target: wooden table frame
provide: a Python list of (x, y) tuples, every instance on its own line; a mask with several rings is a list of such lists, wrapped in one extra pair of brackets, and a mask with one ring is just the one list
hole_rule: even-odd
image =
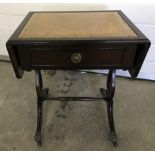
[(43, 89), (43, 84), (42, 75), (40, 70), (36, 70), (35, 73), (35, 80), (37, 96), (37, 116), (37, 127), (34, 139), (39, 144), (37, 145), (41, 145), (41, 135), (42, 121), (43, 105), (43, 101), (48, 100), (68, 101), (86, 101), (101, 100), (105, 100), (107, 104), (108, 121), (109, 125), (110, 133), (111, 140), (114, 146), (117, 146), (118, 142), (117, 141), (117, 135), (115, 129), (113, 117), (113, 97), (115, 92), (116, 76), (116, 70), (114, 69), (110, 69), (108, 74), (107, 83), (107, 87), (106, 89), (102, 88), (100, 88), (100, 91), (102, 95), (102, 98), (92, 97), (49, 97), (48, 94), (49, 89), (47, 88)]
[[(58, 38), (60, 39), (53, 38), (43, 39), (45, 38), (35, 39), (19, 39), (18, 37), (24, 27), (31, 17), (35, 12), (30, 12), (16, 30), (7, 42), (6, 44), (9, 55), (17, 78), (22, 78), (24, 71), (28, 71), (35, 70), (35, 78), (37, 97), (38, 112), (37, 123), (37, 127), (35, 137), (36, 142), (41, 146), (41, 138), (42, 118), (43, 100), (77, 101), (90, 101), (95, 99), (102, 100), (106, 101), (107, 105), (108, 120), (111, 140), (115, 147), (117, 144), (117, 137), (114, 125), (113, 116), (113, 98), (115, 90), (116, 76), (116, 69), (128, 70), (132, 78), (137, 77), (151, 43), (145, 35), (125, 16), (122, 11), (118, 10), (111, 10), (113, 11), (117, 11), (122, 18), (138, 36), (137, 38), (123, 38), (119, 37), (111, 38), (102, 37), (92, 38), (87, 37), (85, 38)], [(63, 49), (73, 47), (76, 49), (77, 47), (82, 48), (87, 46), (91, 46), (93, 48), (98, 50), (98, 47), (114, 48), (114, 50), (118, 48), (122, 48), (127, 49), (128, 55), (130, 60), (130, 52), (135, 51), (134, 61), (132, 65), (110, 65), (95, 65), (91, 66), (87, 65), (82, 66), (74, 65), (67, 66), (59, 65), (32, 65), (30, 61), (25, 61), (25, 59), (29, 60), (28, 54), (32, 51), (25, 52), (32, 46), (37, 49), (36, 47), (40, 48), (47, 48), (51, 47), (52, 48), (59, 47), (60, 44)], [(53, 70), (57, 69), (59, 70), (92, 69), (109, 69), (107, 81), (107, 85), (106, 89), (102, 88), (101, 87), (100, 91), (102, 95), (102, 98), (88, 97), (48, 97), (48, 89), (43, 89), (43, 84), (42, 79), (41, 70), (47, 70), (45, 69)], [(79, 11), (82, 12), (93, 12), (91, 11)], [(23, 54), (22, 54), (18, 51), (23, 51)], [(92, 11), (95, 12), (101, 12), (99, 11)], [(109, 10), (104, 12), (110, 12)], [(41, 61), (41, 57), (40, 59), (37, 60)], [(115, 60), (115, 58), (112, 59)]]

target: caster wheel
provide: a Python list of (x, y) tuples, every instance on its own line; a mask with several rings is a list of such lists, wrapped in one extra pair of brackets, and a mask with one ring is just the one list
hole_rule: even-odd
[(115, 132), (111, 132), (110, 135), (111, 140), (114, 146), (117, 147), (118, 146), (117, 137), (116, 133)]
[(34, 140), (37, 142), (38, 146), (41, 146), (42, 142), (41, 141), (41, 136), (37, 131), (34, 137)]

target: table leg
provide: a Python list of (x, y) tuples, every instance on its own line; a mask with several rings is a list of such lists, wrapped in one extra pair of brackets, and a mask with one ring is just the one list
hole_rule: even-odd
[[(113, 146), (117, 146), (117, 137), (114, 124), (113, 115), (113, 97), (115, 92), (116, 74), (116, 70), (109, 70), (107, 81), (107, 89), (101, 88), (100, 90), (104, 100), (106, 101), (107, 105), (108, 120), (110, 132), (110, 136), (113, 144), (115, 145)], [(37, 127), (36, 131), (35, 136), (34, 138), (38, 145), (41, 145), (41, 135), (42, 121), (43, 105), (43, 101), (47, 99), (48, 93), (48, 88), (44, 89), (43, 90), (43, 85), (41, 72), (40, 70), (36, 70), (35, 73), (35, 80), (37, 96)]]
[(112, 142), (114, 146), (117, 146), (118, 145), (116, 132), (115, 129), (113, 117), (113, 97), (115, 92), (116, 76), (116, 70), (111, 70), (113, 69), (109, 70), (107, 81), (107, 88), (106, 90), (102, 88), (103, 89), (100, 89), (102, 95), (105, 99), (107, 104), (107, 111), (108, 117), (108, 121), (110, 132), (110, 137)]
[(41, 72), (40, 70), (36, 70), (35, 73), (35, 82), (36, 86), (37, 100), (37, 127), (36, 131), (35, 136), (34, 138), (38, 145), (41, 145), (41, 136), (42, 122), (43, 106), (43, 102), (48, 94), (48, 89), (44, 89), (43, 91), (43, 85)]

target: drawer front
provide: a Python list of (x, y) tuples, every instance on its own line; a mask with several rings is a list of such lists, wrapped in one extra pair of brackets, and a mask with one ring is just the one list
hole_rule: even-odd
[(69, 48), (62, 48), (64, 49), (58, 48), (45, 48), (31, 47), (28, 49), (22, 50), (22, 47), (19, 51), (19, 55), (21, 66), (25, 69), (38, 68), (36, 67), (49, 68), (61, 69), (66, 68), (77, 68), (81, 69), (88, 68), (94, 69), (92, 68), (105, 68), (112, 67), (125, 69), (131, 67), (133, 64), (135, 56), (136, 48), (136, 46), (122, 46), (118, 47), (117, 45), (117, 47), (89, 48), (73, 48), (75, 47)]

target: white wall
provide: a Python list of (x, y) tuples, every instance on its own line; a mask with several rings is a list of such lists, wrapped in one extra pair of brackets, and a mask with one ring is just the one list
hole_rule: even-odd
[[(139, 75), (140, 78), (144, 78), (151, 79), (155, 80), (155, 4), (150, 2), (148, 3), (127, 3), (129, 4), (123, 3), (109, 3), (105, 2), (107, 3), (89, 4), (53, 4), (46, 4), (0, 4), (0, 55), (8, 55), (5, 46), (6, 41), (22, 20), (29, 11), (34, 11), (38, 10), (42, 11), (65, 10), (94, 10), (115, 9), (122, 10), (139, 28), (151, 41), (152, 44)], [(126, 72), (119, 71), (118, 74), (128, 76), (128, 73)]]

